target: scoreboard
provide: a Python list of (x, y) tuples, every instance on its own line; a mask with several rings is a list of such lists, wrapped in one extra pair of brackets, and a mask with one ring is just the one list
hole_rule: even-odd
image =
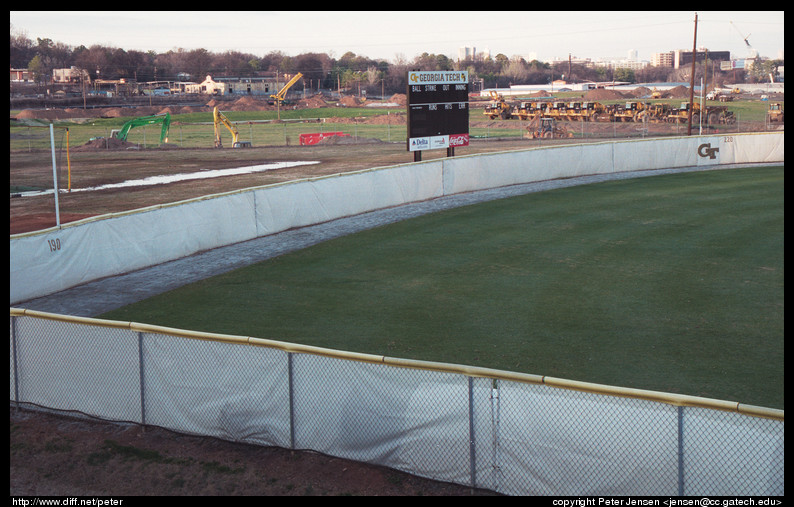
[(408, 151), (417, 151), (441, 148), (450, 148), (469, 145), (469, 132), (468, 71), (408, 71), (407, 76), (407, 95)]

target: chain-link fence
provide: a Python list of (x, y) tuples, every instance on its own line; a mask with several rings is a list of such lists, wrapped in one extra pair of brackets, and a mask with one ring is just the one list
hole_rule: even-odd
[(12, 406), (31, 405), (58, 411), (77, 412), (108, 421), (128, 421), (239, 442), (317, 451), (334, 456), (390, 467), (420, 476), (514, 495), (784, 495), (784, 434), (783, 411), (652, 392), (608, 388), (522, 374), (338, 352), (252, 338), (208, 334), (11, 309), (10, 396)]

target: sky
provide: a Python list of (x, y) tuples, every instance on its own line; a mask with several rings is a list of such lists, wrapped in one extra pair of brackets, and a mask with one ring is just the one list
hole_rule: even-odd
[(349, 51), (361, 56), (394, 62), (398, 57), (408, 61), (423, 53), (441, 54), (456, 60), (460, 46), (475, 47), (478, 53), (488, 49), (492, 55), (533, 57), (546, 61), (556, 58), (626, 58), (630, 50), (636, 50), (639, 60), (650, 60), (653, 53), (692, 48), (697, 13), (697, 45), (713, 51), (731, 51), (733, 59), (749, 56), (744, 38), (764, 57), (781, 58), (784, 46), (784, 11), (358, 11), (10, 11), (11, 31), (21, 32), (31, 39), (46, 38), (75, 47), (97, 44), (131, 50), (165, 52), (179, 48), (187, 50), (203, 48), (216, 54), (230, 50), (262, 56), (276, 50), (291, 56), (309, 52), (328, 53), (337, 59)]

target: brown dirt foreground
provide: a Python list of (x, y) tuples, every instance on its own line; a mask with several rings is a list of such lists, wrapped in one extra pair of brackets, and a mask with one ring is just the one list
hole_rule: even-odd
[(492, 496), (494, 492), (420, 478), (394, 470), (310, 452), (229, 442), (212, 438), (182, 435), (164, 429), (128, 424), (113, 424), (18, 409), (12, 406), (10, 412), (10, 496), (105, 497), (163, 496)]

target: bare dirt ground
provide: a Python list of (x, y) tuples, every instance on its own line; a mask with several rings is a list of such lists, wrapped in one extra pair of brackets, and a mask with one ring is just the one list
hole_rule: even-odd
[(111, 424), (18, 409), (10, 408), (10, 496), (271, 496), (490, 496), (496, 493), (417, 477), (391, 469), (323, 455), (318, 453), (236, 443), (210, 438), (177, 434), (164, 429), (127, 424)]

